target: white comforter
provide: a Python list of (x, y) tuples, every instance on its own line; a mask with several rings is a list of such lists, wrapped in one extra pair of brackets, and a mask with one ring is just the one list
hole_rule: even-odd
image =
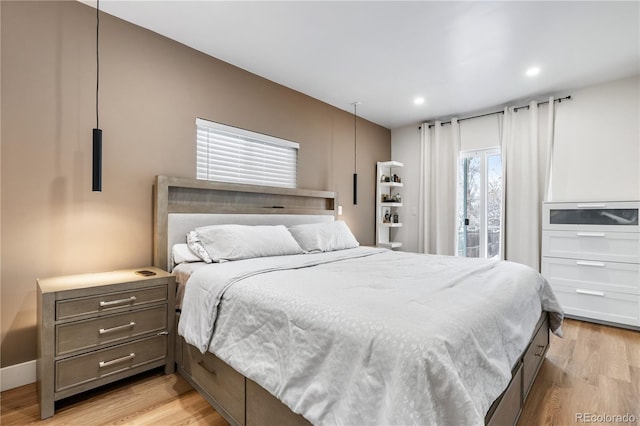
[[(365, 425), (412, 424), (464, 425), (483, 424), (487, 410), (509, 382), (513, 365), (528, 343), (542, 310), (560, 313), (561, 309), (546, 281), (534, 270), (516, 263), (396, 252), (370, 248), (359, 248), (330, 253), (263, 258), (210, 265), (194, 272), (186, 288), (178, 332), (203, 352), (208, 349), (241, 373), (256, 382), (314, 424)], [(562, 317), (552, 315), (552, 330), (558, 333)]]

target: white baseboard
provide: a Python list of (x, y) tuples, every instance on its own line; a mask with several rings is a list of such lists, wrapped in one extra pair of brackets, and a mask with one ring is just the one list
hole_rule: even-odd
[(34, 360), (6, 367), (0, 369), (0, 391), (4, 391), (32, 383), (36, 382), (36, 360)]

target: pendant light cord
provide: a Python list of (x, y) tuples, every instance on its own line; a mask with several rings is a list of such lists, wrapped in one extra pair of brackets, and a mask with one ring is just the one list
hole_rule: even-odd
[(99, 129), (99, 0), (97, 0), (96, 7), (96, 128)]
[(354, 173), (357, 173), (357, 106), (358, 102), (354, 102), (354, 155)]
[(353, 204), (357, 206), (357, 105), (360, 103), (356, 101), (357, 102), (353, 102), (354, 110), (354, 163), (353, 184)]

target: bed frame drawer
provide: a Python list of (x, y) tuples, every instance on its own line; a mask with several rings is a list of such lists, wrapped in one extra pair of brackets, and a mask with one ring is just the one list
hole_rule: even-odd
[(103, 294), (96, 296), (60, 301), (56, 303), (56, 320), (75, 318), (85, 315), (94, 315), (103, 312), (110, 312), (151, 303), (166, 301), (168, 298), (166, 285), (107, 294)]
[(547, 317), (537, 331), (530, 345), (523, 358), (523, 404), (532, 386), (537, 373), (542, 364), (549, 345), (549, 331), (548, 320)]
[(202, 388), (212, 398), (235, 420), (237, 424), (245, 425), (245, 377), (239, 373), (210, 352), (202, 354), (193, 346), (185, 344), (183, 356), (184, 369)]
[(311, 426), (311, 423), (305, 419), (302, 415), (296, 414), (275, 397), (250, 379), (246, 379), (246, 391), (247, 395), (246, 402), (246, 426)]
[(92, 349), (107, 344), (120, 343), (130, 339), (154, 332), (160, 332), (167, 329), (167, 305), (163, 304), (152, 308), (121, 313), (116, 315), (104, 316), (89, 320), (61, 324), (56, 326), (57, 337), (56, 342), (56, 355), (68, 354), (76, 351)]
[(490, 426), (499, 426), (514, 425), (520, 413), (522, 397), (522, 374), (523, 370), (521, 362), (513, 374), (511, 383), (502, 395), (501, 399), (491, 418), (487, 424)]
[(55, 368), (56, 372), (56, 392), (82, 385), (115, 375), (126, 374), (139, 367), (147, 366), (152, 363), (164, 364), (167, 352), (167, 335), (161, 335), (93, 352), (80, 356), (67, 358), (56, 362)]

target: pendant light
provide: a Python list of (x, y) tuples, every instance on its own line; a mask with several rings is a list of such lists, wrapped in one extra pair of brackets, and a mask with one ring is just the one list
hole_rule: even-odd
[(99, 127), (99, 44), (99, 0), (97, 0), (96, 7), (96, 128), (93, 129), (93, 140), (92, 183), (92, 191), (101, 192), (102, 190), (102, 131)]
[(353, 185), (353, 204), (357, 206), (357, 106), (361, 104), (361, 102), (356, 101), (351, 104), (354, 106), (354, 162)]

